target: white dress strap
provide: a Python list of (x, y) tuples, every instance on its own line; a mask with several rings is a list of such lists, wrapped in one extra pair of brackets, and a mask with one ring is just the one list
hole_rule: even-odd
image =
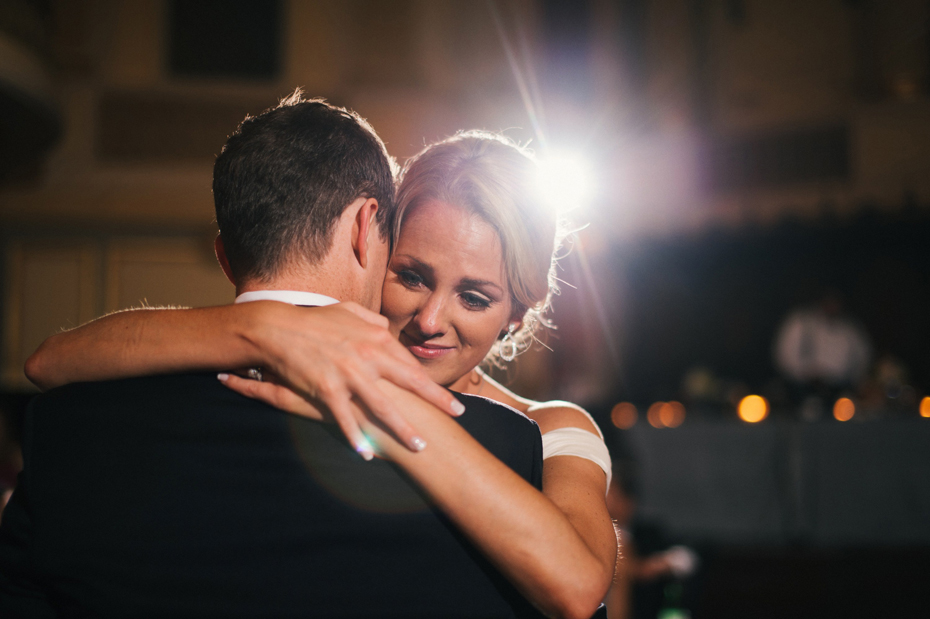
[(542, 434), (543, 452), (543, 460), (555, 456), (574, 456), (589, 460), (601, 467), (605, 473), (608, 489), (612, 478), (611, 465), (611, 459), (603, 438), (585, 430), (574, 427), (563, 427)]

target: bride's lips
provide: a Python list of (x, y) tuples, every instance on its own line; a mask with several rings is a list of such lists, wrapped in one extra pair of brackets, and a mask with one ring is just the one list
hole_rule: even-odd
[(423, 345), (410, 345), (408, 348), (414, 356), (423, 359), (427, 359), (431, 360), (440, 358), (453, 350), (453, 348), (447, 347), (435, 347)]
[(421, 359), (432, 360), (440, 358), (454, 350), (454, 347), (450, 347), (427, 343), (418, 343), (402, 333), (401, 341), (413, 355)]

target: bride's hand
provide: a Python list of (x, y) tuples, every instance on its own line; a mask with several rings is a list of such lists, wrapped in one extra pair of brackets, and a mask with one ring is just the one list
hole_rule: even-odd
[(315, 418), (322, 413), (314, 403), (322, 404), (352, 443), (366, 457), (372, 454), (359, 425), (352, 399), (357, 398), (375, 418), (412, 451), (419, 451), (425, 444), (395, 405), (374, 384), (382, 378), (421, 397), (452, 415), (462, 414), (464, 408), (451, 393), (430, 380), (420, 364), (389, 332), (387, 319), (351, 302), (317, 308), (299, 308), (279, 303), (269, 303), (260, 308), (261, 312), (251, 333), (255, 344), (263, 351), (264, 369), (272, 371), (287, 390), (260, 387), (265, 384), (243, 385), (239, 377), (230, 377), (226, 384), (243, 394), (260, 399), (286, 411)]

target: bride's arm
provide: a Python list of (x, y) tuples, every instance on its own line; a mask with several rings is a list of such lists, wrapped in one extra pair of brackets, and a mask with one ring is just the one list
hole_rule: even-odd
[(271, 313), (270, 303), (256, 303), (254, 308), (244, 305), (186, 309), (135, 309), (113, 313), (50, 337), (27, 359), (24, 369), (27, 377), (42, 390), (76, 382), (107, 380), (180, 371), (196, 371), (261, 365), (262, 353), (244, 333), (251, 332), (256, 310), (266, 309)]
[[(417, 432), (373, 383), (382, 377), (425, 398), (450, 414), (459, 414), (462, 407), (449, 392), (429, 380), (419, 363), (386, 329), (387, 319), (352, 303), (316, 308), (300, 308), (271, 300), (234, 305), (182, 310), (140, 310), (115, 313), (48, 338), (26, 362), (26, 375), (43, 390), (71, 382), (103, 380), (181, 371), (216, 370), (260, 366), (300, 394), (323, 402), (349, 439), (360, 447), (364, 442), (350, 405), (351, 397), (357, 397), (412, 450), (420, 447)], [(299, 375), (291, 373), (288, 368), (302, 368)]]
[[(616, 531), (606, 505), (607, 475), (601, 467), (591, 460), (573, 455), (556, 455), (545, 459), (543, 467), (543, 492), (563, 513), (576, 531), (612, 578), (616, 569), (618, 557), (618, 543)], [(602, 441), (596, 427), (586, 414), (576, 407), (560, 404), (531, 408), (527, 414), (539, 423), (542, 434), (563, 428), (579, 429), (588, 432), (598, 441)]]
[[(567, 402), (556, 401), (540, 403), (519, 396), (478, 370), (482, 380), (483, 392), (485, 396), (525, 411), (528, 416), (538, 423), (545, 442), (548, 433), (565, 429), (590, 433), (589, 441), (582, 441), (582, 446), (567, 450), (566, 455), (546, 457), (543, 467), (543, 492), (563, 513), (590, 549), (605, 565), (615, 569), (618, 555), (616, 531), (606, 505), (607, 473), (610, 466), (610, 459), (601, 434), (593, 420), (583, 409)], [(579, 455), (578, 448), (596, 457), (600, 464)], [(586, 442), (600, 446), (585, 446)]]
[[(576, 529), (571, 520), (548, 495), (539, 492), (487, 451), (460, 426), (409, 394), (388, 386), (385, 390), (402, 403), (410, 421), (421, 428), (430, 447), (422, 452), (413, 454), (381, 434), (375, 439), (386, 441), (382, 449), (412, 477), (455, 522), (540, 610), (550, 616), (590, 618), (607, 592), (614, 572), (616, 552), (615, 538), (611, 527), (606, 545), (595, 552)], [(544, 467), (543, 487), (553, 483), (559, 477), (577, 479), (574, 471)], [(604, 473), (600, 472), (600, 499), (603, 503)]]
[[(418, 427), (429, 446), (417, 454), (404, 449), (372, 423), (363, 421), (363, 428), (384, 456), (396, 462), (520, 590), (548, 616), (590, 618), (606, 594), (613, 575), (616, 549), (612, 528), (608, 536), (593, 547), (576, 529), (571, 519), (555, 502), (534, 488), (491, 454), (458, 424), (410, 393), (379, 380), (379, 387), (402, 408), (409, 421)], [(303, 415), (308, 405), (295, 394), (282, 387), (231, 376), (228, 385), (243, 394), (260, 399), (285, 410)], [(580, 471), (546, 465), (543, 483), (559, 483), (580, 474), (583, 487), (590, 485), (583, 478), (592, 471)], [(599, 501), (603, 503), (604, 475), (599, 469)], [(567, 499), (570, 493), (559, 498)]]

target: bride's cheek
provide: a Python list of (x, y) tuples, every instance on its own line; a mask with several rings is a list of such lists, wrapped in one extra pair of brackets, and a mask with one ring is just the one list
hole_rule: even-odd
[(399, 333), (416, 312), (417, 302), (417, 295), (400, 284), (394, 283), (388, 283), (383, 290), (381, 313), (388, 318), (391, 323), (391, 330)]

